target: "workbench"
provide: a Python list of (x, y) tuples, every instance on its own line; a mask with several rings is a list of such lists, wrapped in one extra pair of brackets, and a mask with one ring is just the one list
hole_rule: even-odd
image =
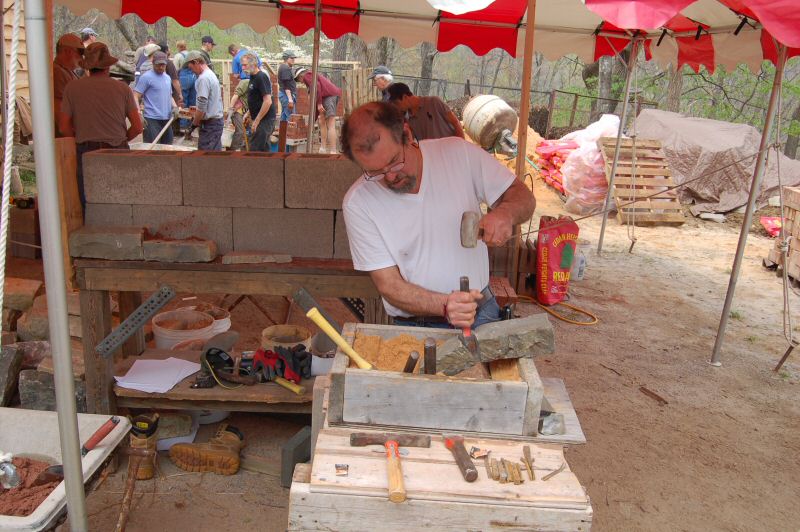
[(131, 314), (142, 303), (142, 292), (152, 292), (167, 284), (177, 292), (204, 294), (246, 294), (290, 297), (298, 288), (304, 287), (315, 297), (338, 297), (361, 298), (365, 304), (365, 322), (383, 323), (387, 320), (378, 292), (367, 273), (355, 271), (350, 260), (324, 259), (294, 259), (289, 263), (240, 264), (224, 265), (219, 258), (212, 263), (171, 263), (78, 259), (74, 261), (77, 286), (80, 290), (82, 337), (85, 365), (87, 409), (89, 413), (114, 414), (118, 407), (237, 410), (267, 412), (310, 412), (313, 381), (304, 382), (309, 392), (301, 396), (297, 396), (274, 384), (263, 384), (231, 390), (213, 389), (189, 390), (185, 381), (166, 394), (147, 394), (130, 390), (115, 389), (113, 376), (125, 373), (137, 356), (154, 357), (181, 356), (175, 352), (145, 350), (144, 334), (141, 330), (126, 342), (112, 360), (96, 355), (95, 348), (111, 331), (112, 319), (109, 292), (119, 292), (120, 321)]

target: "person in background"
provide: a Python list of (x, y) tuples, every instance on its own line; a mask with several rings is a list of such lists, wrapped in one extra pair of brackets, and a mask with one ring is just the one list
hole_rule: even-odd
[(390, 96), (389, 102), (395, 104), (405, 113), (405, 117), (417, 141), (453, 136), (464, 138), (464, 133), (460, 122), (444, 101), (435, 96), (415, 96), (407, 85), (403, 83), (394, 83), (387, 90)]
[[(320, 130), (321, 142), (319, 153), (336, 153), (336, 138), (335, 123), (336, 111), (341, 90), (337, 87), (327, 78), (318, 73), (317, 76), (317, 84), (316, 105), (318, 116)], [(304, 83), (310, 93), (313, 81), (312, 72), (303, 67), (299, 67), (295, 74), (295, 79)]]
[(186, 55), (188, 53), (187, 49), (187, 45), (185, 40), (179, 40), (175, 42), (177, 51), (173, 57), (173, 63), (175, 67), (178, 71), (182, 68), (185, 61)]
[[(184, 49), (180, 51), (175, 55), (174, 62), (177, 69), (182, 95), (182, 103), (181, 107), (188, 108), (192, 107), (196, 105), (196, 99), (195, 82), (197, 77), (185, 62), (189, 52), (185, 50), (186, 45), (185, 41), (178, 41), (176, 46), (180, 49), (182, 45)], [(191, 120), (186, 118), (180, 118), (180, 127), (188, 130), (191, 126)]]
[(281, 112), (280, 121), (289, 121), (294, 108), (294, 104), (297, 97), (297, 87), (293, 71), (293, 67), (296, 56), (294, 52), (290, 50), (285, 50), (282, 55), (283, 63), (278, 67), (279, 99), (281, 106)]
[(182, 92), (177, 69), (173, 61), (169, 60), (169, 46), (167, 42), (163, 42), (158, 44), (161, 50), (168, 58), (168, 62), (166, 65), (166, 74), (170, 77), (172, 89), (172, 96), (179, 108), (183, 106), (183, 101)]
[(272, 98), (272, 83), (268, 75), (259, 69), (256, 56), (248, 52), (242, 58), (242, 68), (250, 74), (249, 86), (247, 93), (247, 102), (251, 119), (251, 134), (249, 138), (249, 151), (269, 151), (269, 140), (274, 130), (276, 114), (276, 106)]
[(239, 80), (249, 79), (249, 74), (242, 66), (241, 60), (244, 55), (248, 53), (252, 54), (256, 59), (259, 67), (261, 66), (261, 62), (256, 53), (236, 44), (230, 44), (228, 47), (228, 52), (232, 57), (232, 74), (238, 77)]
[(54, 109), (55, 131), (56, 137), (61, 137), (65, 135), (60, 132), (58, 126), (58, 116), (61, 106), (64, 90), (69, 83), (80, 78), (75, 70), (78, 68), (84, 52), (84, 46), (79, 36), (73, 33), (68, 33), (61, 36), (58, 40), (56, 46), (56, 55), (53, 60), (52, 67), (54, 98)]
[(231, 99), (228, 111), (229, 116), (225, 119), (229, 118), (234, 127), (234, 132), (231, 142), (230, 151), (240, 151), (245, 144), (245, 137), (247, 133), (244, 123), (244, 118), (249, 115), (247, 103), (247, 95), (250, 79), (242, 79), (238, 84)]
[(223, 129), (223, 104), (220, 83), (216, 76), (209, 68), (202, 53), (198, 51), (192, 51), (187, 54), (186, 63), (196, 76), (195, 87), (197, 98), (196, 107), (191, 126), (187, 131), (185, 138), (189, 139), (194, 128), (200, 127), (198, 149), (208, 151), (222, 151), (221, 137)]
[(201, 40), (201, 47), (199, 51), (202, 55), (204, 59), (206, 65), (209, 70), (216, 76), (212, 63), (210, 54), (212, 53), (213, 49), (216, 44), (211, 36), (203, 36)]
[(143, 61), (139, 65), (135, 73), (135, 82), (138, 82), (139, 77), (146, 72), (152, 70), (153, 65), (152, 61), (152, 57), (155, 52), (160, 51), (159, 45), (152, 43), (145, 46), (143, 50), (142, 57)]
[(143, 45), (136, 49), (134, 56), (134, 62), (136, 66), (137, 71), (145, 59), (144, 54), (145, 46), (156, 43), (155, 37), (148, 35)]
[(64, 90), (62, 102), (58, 117), (59, 129), (65, 136), (74, 136), (76, 141), (77, 161), (77, 177), (80, 200), (84, 208), (86, 202), (83, 183), (82, 154), (92, 151), (107, 148), (122, 149), (129, 149), (128, 143), (143, 131), (138, 107), (131, 89), (127, 84), (113, 79), (109, 75), (109, 69), (117, 62), (117, 58), (113, 57), (104, 43), (97, 42), (90, 45), (85, 50), (81, 65), (90, 75), (70, 82)]
[(373, 86), (382, 91), (382, 101), (388, 101), (389, 97), (387, 90), (389, 86), (393, 83), (393, 77), (392, 73), (388, 67), (381, 65), (376, 67), (368, 77), (372, 82)]
[(80, 35), (81, 40), (83, 44), (84, 48), (97, 41), (99, 34), (95, 30), (90, 27), (86, 27), (81, 30)]
[[(148, 71), (141, 75), (135, 87), (134, 92), (138, 103), (143, 106), (143, 116), (145, 120), (143, 135), (143, 141), (147, 143), (154, 142), (158, 135), (177, 111), (177, 106), (172, 96), (172, 84), (166, 70), (169, 61), (167, 55), (160, 51), (153, 54), (153, 69)], [(159, 140), (159, 144), (171, 145), (173, 141), (173, 131), (168, 127)]]

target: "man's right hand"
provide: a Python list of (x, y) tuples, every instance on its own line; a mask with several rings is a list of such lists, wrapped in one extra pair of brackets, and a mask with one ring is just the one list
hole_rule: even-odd
[(468, 292), (455, 291), (448, 295), (446, 306), (446, 314), (445, 318), (455, 327), (460, 328), (471, 327), (475, 320), (478, 304), (476, 303), (482, 299), (482, 295), (480, 291), (476, 290), (471, 290)]
[(288, 109), (293, 110), (294, 108), (294, 103), (293, 101), (289, 101), (287, 105)]

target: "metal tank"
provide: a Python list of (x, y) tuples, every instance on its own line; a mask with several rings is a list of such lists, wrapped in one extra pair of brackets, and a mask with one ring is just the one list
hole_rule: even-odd
[(464, 128), (471, 138), (480, 144), (486, 150), (498, 149), (516, 154), (517, 145), (512, 136), (517, 126), (518, 117), (515, 111), (500, 97), (493, 95), (478, 95), (468, 102), (463, 111), (463, 118)]

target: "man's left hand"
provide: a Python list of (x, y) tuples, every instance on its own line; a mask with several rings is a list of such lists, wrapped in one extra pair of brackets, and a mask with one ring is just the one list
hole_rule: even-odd
[(512, 235), (513, 227), (511, 215), (506, 213), (500, 209), (494, 209), (482, 218), (479, 223), (479, 228), (483, 230), (483, 239), (487, 246), (494, 247), (498, 247), (504, 245)]

